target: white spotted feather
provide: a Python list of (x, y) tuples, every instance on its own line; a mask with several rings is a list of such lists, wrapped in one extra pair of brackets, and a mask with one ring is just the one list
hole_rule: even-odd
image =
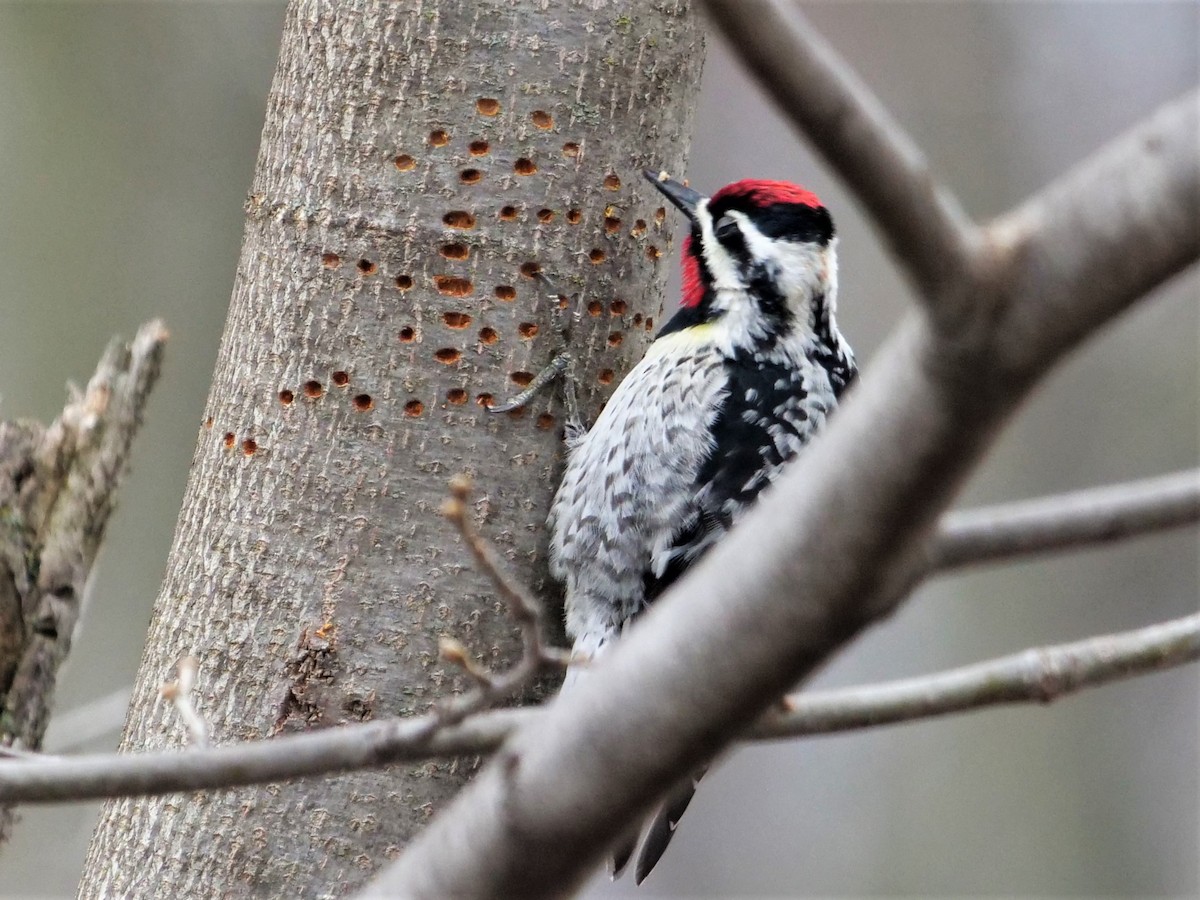
[(594, 655), (644, 606), (644, 572), (662, 568), (673, 536), (694, 505), (696, 475), (713, 446), (709, 431), (725, 393), (724, 359), (711, 343), (697, 341), (693, 329), (661, 337), (618, 387), (591, 429), (569, 448), (567, 466), (551, 511), (551, 573), (566, 584), (566, 628), (580, 654)]

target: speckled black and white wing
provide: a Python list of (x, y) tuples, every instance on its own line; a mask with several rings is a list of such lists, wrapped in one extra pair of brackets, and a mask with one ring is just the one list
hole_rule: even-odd
[(646, 585), (647, 601), (653, 600), (726, 533), (765, 488), (779, 477), (785, 464), (799, 454), (825, 423), (846, 383), (853, 378), (853, 358), (846, 360), (843, 369), (833, 371), (813, 362), (802, 346), (780, 345), (769, 351), (754, 352), (740, 351), (723, 360), (723, 397), (712, 427), (712, 449), (698, 472), (690, 518), (678, 523), (675, 538)]
[(566, 627), (577, 652), (590, 655), (599, 651), (647, 603), (647, 582), (664, 573), (682, 523), (696, 519), (696, 481), (713, 449), (712, 427), (723, 399), (726, 383), (723, 360), (715, 348), (692, 331), (661, 336), (619, 386), (592, 428), (569, 448), (567, 466), (551, 512), (551, 572), (566, 584)]

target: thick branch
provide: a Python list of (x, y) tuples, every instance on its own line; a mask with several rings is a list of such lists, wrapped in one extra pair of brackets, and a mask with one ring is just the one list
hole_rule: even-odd
[(987, 228), (986, 241), (998, 254), (1001, 262), (988, 286), (1020, 301), (1007, 304), (1007, 319), (997, 325), (998, 350), (1009, 368), (1023, 374), (1041, 368), (1045, 360), (1066, 351), (1140, 297), (1193, 263), (1200, 249), (1200, 92), (1196, 89), (1171, 102)]
[(738, 52), (743, 62), (866, 207), (895, 258), (927, 299), (938, 300), (948, 285), (961, 282), (962, 273), (969, 267), (975, 231), (955, 199), (937, 186), (919, 149), (830, 45), (812, 29), (804, 16), (788, 0), (764, 0), (754, 3), (751, 15), (744, 0), (706, 0), (705, 6), (711, 20)]
[[(471, 716), (458, 725), (441, 725), (435, 716), (351, 726), (202, 751), (140, 754), (102, 754), (73, 758), (40, 758), (27, 754), (0, 766), (0, 800), (15, 802), (54, 802), (232, 787), (437, 757), (482, 754), (497, 750), (509, 735), (545, 714), (541, 709), (525, 708), (492, 711)], [(788, 712), (768, 714), (747, 732), (750, 739), (779, 739), (840, 732), (922, 719), (1001, 704), (1052, 701), (1082, 689), (1182, 665), (1200, 658), (1200, 614), (1138, 630), (1036, 649), (940, 673), (882, 684), (794, 695), (784, 701)]]

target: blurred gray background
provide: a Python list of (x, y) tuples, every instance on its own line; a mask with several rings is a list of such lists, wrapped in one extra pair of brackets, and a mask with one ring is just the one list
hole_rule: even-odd
[[(130, 685), (173, 530), (233, 278), (242, 220), (282, 18), (282, 2), (208, 5), (7, 4), (0, 11), (0, 416), (50, 419), (61, 408), (66, 380), (85, 381), (109, 336), (161, 315), (173, 331), (164, 379), (153, 400), (61, 690), (59, 710), (68, 711)], [(858, 734), (739, 750), (705, 782), (670, 851), (638, 896), (957, 895), (1197, 895), (1199, 715), (1197, 672), (1191, 668), (1097, 690), (1048, 708), (1009, 709)], [(1199, 6), (1191, 2), (992, 4), (841, 2), (809, 6), (809, 15), (923, 147), (936, 171), (979, 219), (1004, 211), (1198, 79)], [(1194, 271), (1160, 292), (1065, 363), (1012, 423), (963, 498), (965, 504), (998, 501), (1154, 474), (1197, 464), (1198, 278)], [(922, 673), (1046, 643), (1141, 625), (1196, 610), (1200, 572), (1194, 531), (937, 581), (828, 668), (816, 684), (841, 685)], [(842, 325), (866, 363), (910, 298), (854, 204), (715, 41), (711, 40), (689, 177), (703, 191), (747, 175), (801, 181), (821, 194), (840, 226)], [(0, 893), (7, 896), (71, 894), (98, 806), (27, 808), (14, 842), (0, 853)], [(595, 879), (590, 898), (634, 895), (632, 883)], [(83, 727), (51, 728), (51, 747), (78, 744)], [(79, 749), (114, 748), (116, 724)]]

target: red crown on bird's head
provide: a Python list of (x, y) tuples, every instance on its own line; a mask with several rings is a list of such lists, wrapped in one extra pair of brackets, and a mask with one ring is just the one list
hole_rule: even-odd
[(794, 183), (783, 181), (752, 179), (745, 179), (730, 184), (717, 191), (710, 199), (710, 204), (715, 204), (720, 201), (734, 199), (747, 201), (756, 206), (763, 207), (777, 203), (801, 204), (815, 208), (822, 207), (821, 201), (814, 193)]
[[(801, 204), (818, 209), (823, 205), (814, 193), (792, 182), (758, 179), (744, 179), (725, 186), (712, 195), (709, 201), (710, 207), (722, 201), (741, 201), (756, 207), (763, 208), (773, 204)], [(691, 250), (692, 240), (690, 234), (683, 241), (681, 275), (681, 306), (694, 307), (702, 302), (704, 290), (699, 263)]]

